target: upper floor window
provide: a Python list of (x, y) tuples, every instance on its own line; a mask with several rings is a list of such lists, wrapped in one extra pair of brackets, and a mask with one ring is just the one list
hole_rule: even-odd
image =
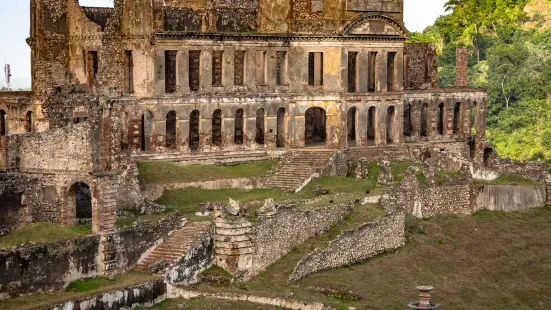
[(234, 62), (234, 85), (239, 86), (240, 86), (244, 85), (245, 75), (245, 51), (240, 50), (236, 50), (238, 51), (235, 51)]
[(347, 91), (350, 92), (356, 92), (357, 90), (357, 71), (358, 73), (357, 63), (358, 53), (356, 52), (348, 52), (348, 84)]
[(323, 86), (323, 53), (319, 52), (310, 52), (308, 62), (308, 71), (309, 85), (314, 86)]
[(215, 51), (213, 52), (212, 61), (212, 85), (215, 86), (223, 86), (223, 71), (224, 52), (222, 51)]
[(201, 76), (200, 72), (201, 64), (201, 51), (189, 51), (189, 68), (188, 72), (189, 78), (189, 86), (191, 91), (199, 91), (200, 87), (200, 80)]
[(177, 51), (165, 51), (165, 93), (172, 93), (176, 92), (177, 84), (177, 68), (176, 70), (177, 62)]
[(375, 92), (377, 87), (378, 81), (378, 53), (376, 52), (369, 52), (368, 57), (368, 92)]
[(87, 73), (88, 84), (92, 85), (95, 81), (96, 76), (98, 72), (99, 67), (98, 58), (98, 52), (96, 51), (88, 51), (86, 55), (86, 64), (85, 68)]
[(267, 52), (265, 51), (257, 51), (256, 54), (256, 84), (260, 86), (266, 85), (267, 83)]
[(126, 52), (125, 50), (126, 62), (126, 84), (127, 92), (130, 93), (134, 93), (134, 68), (133, 55), (132, 51), (128, 50)]
[(287, 85), (288, 83), (288, 75), (287, 52), (285, 51), (278, 51), (276, 55), (276, 85), (280, 86), (283, 85)]

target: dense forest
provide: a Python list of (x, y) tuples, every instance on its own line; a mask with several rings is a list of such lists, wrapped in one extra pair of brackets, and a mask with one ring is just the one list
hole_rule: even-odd
[(545, 160), (551, 164), (551, 0), (447, 0), (446, 9), (449, 14), (439, 17), (433, 25), (428, 27), (421, 33), (413, 33), (411, 38), (412, 42), (431, 42), (436, 45), (439, 55), (439, 85), (444, 86), (452, 86), (455, 80), (455, 50), (457, 46), (466, 46), (469, 51), (469, 82), (472, 86), (487, 87), (489, 95), (487, 136), (492, 141), (500, 156), (523, 160)]

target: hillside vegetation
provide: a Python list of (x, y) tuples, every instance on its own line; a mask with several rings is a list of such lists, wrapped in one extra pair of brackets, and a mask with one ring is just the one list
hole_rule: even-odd
[(501, 156), (521, 160), (545, 160), (551, 164), (551, 0), (450, 0), (445, 4), (449, 14), (439, 17), (434, 25), (426, 28), (423, 33), (413, 33), (411, 41), (418, 42), (431, 42), (435, 44), (439, 53), (439, 85), (444, 86), (453, 86), (455, 79), (455, 50), (457, 46), (466, 46), (469, 51), (469, 81), (471, 86), (488, 87), (489, 98), (488, 107), (488, 126), (487, 135)]

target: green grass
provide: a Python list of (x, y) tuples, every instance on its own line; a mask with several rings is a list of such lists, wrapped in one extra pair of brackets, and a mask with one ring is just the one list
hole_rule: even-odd
[(28, 242), (34, 242), (39, 244), (46, 243), (51, 243), (63, 240), (85, 236), (91, 233), (91, 225), (86, 225), (71, 227), (67, 227), (56, 224), (40, 222), (26, 225), (19, 228), (0, 238), (0, 248), (6, 248), (22, 244)]
[(227, 166), (217, 165), (180, 165), (173, 162), (159, 161), (145, 161), (137, 163), (139, 172), (138, 179), (140, 183), (145, 184), (182, 183), (208, 181), (223, 179), (243, 178), (263, 176), (267, 175), (276, 161), (272, 160)]
[(150, 309), (167, 310), (173, 310), (178, 309), (178, 305), (184, 304), (187, 305), (186, 310), (282, 310), (287, 309), (281, 307), (264, 305), (241, 301), (230, 301), (217, 299), (201, 298), (193, 298), (195, 299), (183, 300), (185, 299), (166, 300), (152, 307), (139, 307), (134, 309), (139, 310), (146, 310)]
[(435, 179), (437, 184), (447, 184), (455, 182), (461, 179), (463, 177), (462, 176), (461, 172), (451, 171), (446, 171), (439, 169), (435, 169), (434, 173)]
[(542, 185), (541, 183), (534, 181), (523, 176), (519, 174), (514, 173), (512, 174), (506, 174), (498, 177), (497, 179), (490, 181), (474, 179), (473, 182), (480, 185), (516, 185), (533, 186), (537, 186)]
[(89, 292), (93, 290), (97, 290), (99, 288), (107, 286), (111, 284), (115, 283), (115, 279), (109, 279), (101, 277), (87, 279), (75, 281), (71, 283), (66, 287), (65, 291), (67, 292), (84, 293)]
[(406, 170), (411, 166), (419, 166), (409, 161), (401, 162), (397, 162), (391, 161), (390, 165), (392, 170), (392, 173), (397, 183), (402, 181), (405, 175)]
[(132, 226), (136, 221), (141, 220), (146, 220), (154, 222), (158, 222), (164, 219), (174, 210), (170, 209), (167, 209), (167, 211), (162, 213), (146, 215), (140, 215), (137, 210), (133, 209), (124, 209), (127, 211), (135, 215), (134, 217), (125, 218), (119, 219), (116, 220), (116, 224), (118, 228)]

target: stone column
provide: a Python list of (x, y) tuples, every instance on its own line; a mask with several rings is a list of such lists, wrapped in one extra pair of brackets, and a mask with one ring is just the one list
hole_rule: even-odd
[(468, 86), (467, 61), (467, 48), (465, 47), (458, 47), (456, 50), (456, 79), (455, 86), (458, 87), (466, 87)]

